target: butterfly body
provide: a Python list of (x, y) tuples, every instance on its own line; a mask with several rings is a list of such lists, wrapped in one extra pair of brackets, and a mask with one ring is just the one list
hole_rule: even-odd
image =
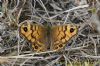
[[(68, 24), (56, 26), (53, 26), (49, 29), (41, 25), (32, 23), (27, 21), (25, 22), (23, 22), (20, 27), (19, 29), (20, 31), (20, 35), (24, 36), (26, 39), (32, 43), (32, 47), (34, 51), (38, 52), (42, 52), (48, 50), (48, 47), (50, 47), (50, 50), (56, 50), (57, 51), (63, 48), (64, 46), (65, 48), (66, 43), (75, 35), (77, 34), (77, 30), (78, 31), (76, 26), (72, 24)], [(49, 42), (49, 46), (48, 44)]]

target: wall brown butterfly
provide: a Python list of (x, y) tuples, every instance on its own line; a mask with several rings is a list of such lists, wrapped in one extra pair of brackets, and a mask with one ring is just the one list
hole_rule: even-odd
[[(26, 39), (32, 43), (32, 47), (34, 51), (38, 52), (42, 52), (46, 51), (49, 46), (50, 50), (54, 50), (57, 51), (65, 47), (66, 43), (74, 36), (77, 34), (78, 30), (77, 26), (73, 24), (69, 24), (59, 25), (58, 27), (58, 25), (50, 27), (52, 29), (45, 28), (47, 27), (34, 23), (30, 22), (29, 20), (24, 20), (26, 21), (22, 22), (19, 28), (20, 35), (21, 35), (26, 38)], [(50, 43), (49, 45), (47, 44)]]

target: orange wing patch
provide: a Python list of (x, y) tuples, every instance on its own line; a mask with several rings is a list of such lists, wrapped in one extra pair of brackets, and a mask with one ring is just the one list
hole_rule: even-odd
[[(66, 44), (75, 34), (76, 36), (78, 29), (77, 31), (77, 26), (72, 24), (69, 24), (57, 26), (51, 27), (51, 30), (47, 30), (49, 29), (43, 27), (43, 26), (36, 24), (26, 21), (27, 22), (23, 22), (20, 27), (19, 30), (20, 28), (20, 34), (26, 38), (26, 39), (32, 43), (32, 47), (34, 51), (38, 52), (42, 52), (47, 50), (47, 48), (48, 48), (46, 44), (49, 43), (48, 41), (50, 41), (50, 46), (50, 50), (56, 50), (57, 51), (63, 48), (63, 46), (64, 48)], [(47, 32), (51, 32), (50, 33), (46, 34), (48, 33)], [(48, 34), (49, 34), (51, 35), (48, 36)]]
[(52, 28), (51, 32), (52, 36), (52, 41), (51, 50), (56, 50), (57, 51), (63, 48), (66, 44), (71, 38), (72, 37), (77, 34), (77, 27), (76, 26), (71, 24), (67, 24), (67, 25), (56, 26)]
[(46, 51), (46, 44), (45, 46), (46, 42), (46, 32), (45, 28), (44, 28), (40, 25), (34, 24), (34, 25), (29, 22), (24, 22), (26, 23), (22, 23), (22, 25), (20, 27), (20, 34), (26, 38), (26, 39), (32, 43), (33, 50), (37, 52)]

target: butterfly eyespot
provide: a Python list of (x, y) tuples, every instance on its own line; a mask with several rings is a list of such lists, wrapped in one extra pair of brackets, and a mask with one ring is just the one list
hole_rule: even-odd
[(56, 49), (58, 49), (58, 47), (53, 48)]
[(26, 33), (28, 31), (27, 27), (24, 27), (23, 29)]
[(75, 29), (73, 28), (71, 28), (70, 31), (70, 33), (73, 33)]
[(35, 49), (38, 49), (38, 46), (35, 46)]
[(63, 47), (62, 43), (61, 45), (60, 43), (59, 47)]
[(44, 50), (40, 49), (39, 51), (42, 52)]

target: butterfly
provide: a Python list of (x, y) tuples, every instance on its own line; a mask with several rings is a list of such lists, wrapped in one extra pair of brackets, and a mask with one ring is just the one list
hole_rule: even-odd
[(31, 42), (33, 50), (37, 52), (43, 52), (48, 50), (48, 47), (51, 51), (52, 50), (58, 51), (65, 47), (68, 41), (77, 34), (78, 30), (77, 26), (73, 24), (69, 24), (59, 25), (51, 26), (50, 28), (46, 28), (45, 26), (35, 23), (33, 23), (27, 20), (23, 21), (25, 22), (22, 22), (19, 28), (19, 32), (21, 36), (25, 37), (29, 42)]

